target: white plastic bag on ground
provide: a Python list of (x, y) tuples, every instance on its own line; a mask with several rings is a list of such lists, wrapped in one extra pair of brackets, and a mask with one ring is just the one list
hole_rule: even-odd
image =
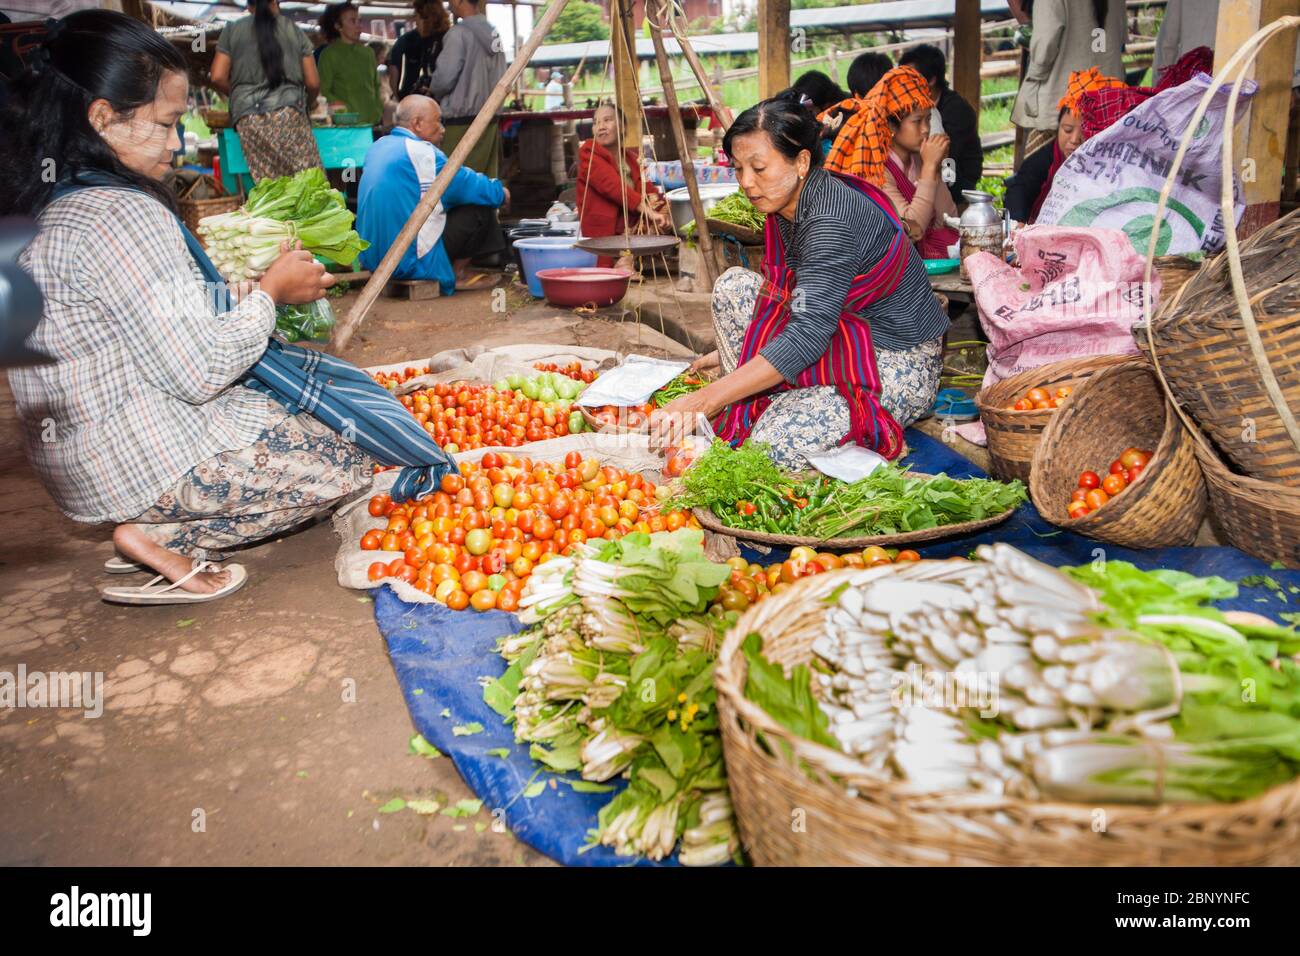
[[(1079, 147), (1061, 166), (1035, 223), (1039, 224), (1114, 228), (1124, 232), (1142, 257), (1147, 252), (1155, 209), (1173, 160), (1187, 126), (1212, 79), (1204, 73), (1154, 96)], [(1230, 86), (1219, 87), (1184, 157), (1164, 215), (1156, 255), (1218, 252), (1225, 243), (1221, 209), (1221, 152)], [(1236, 116), (1242, 117), (1258, 85), (1251, 81), (1243, 83)], [(1239, 221), (1244, 209), (1240, 185), (1234, 178), (1234, 221)]]

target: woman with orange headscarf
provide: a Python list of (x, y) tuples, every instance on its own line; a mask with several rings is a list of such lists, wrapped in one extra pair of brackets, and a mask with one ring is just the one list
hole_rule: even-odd
[(1017, 172), (1007, 180), (1004, 206), (1013, 221), (1029, 224), (1035, 221), (1039, 210), (1050, 191), (1055, 176), (1066, 160), (1086, 139), (1081, 119), (1080, 98), (1087, 93), (1126, 87), (1122, 81), (1103, 75), (1095, 66), (1086, 70), (1073, 72), (1069, 77), (1066, 94), (1058, 102), (1058, 128), (1054, 139), (1026, 158)]
[(947, 135), (930, 135), (930, 119), (934, 101), (927, 82), (913, 67), (903, 66), (890, 70), (857, 104), (857, 110), (844, 124), (826, 160), (827, 169), (860, 177), (884, 191), (907, 228), (908, 234), (924, 258), (947, 258), (949, 246), (958, 243), (959, 233), (944, 224), (943, 215), (956, 215), (957, 209), (942, 179), (942, 164), (947, 157), (949, 141)]

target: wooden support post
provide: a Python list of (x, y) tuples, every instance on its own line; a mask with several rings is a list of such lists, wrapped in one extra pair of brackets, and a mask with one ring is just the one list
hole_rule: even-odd
[(840, 82), (840, 77), (837, 59), (837, 50), (835, 45), (832, 41), (828, 48), (828, 72), (833, 81), (838, 85)]
[(524, 47), (517, 51), (514, 58), (428, 190), (424, 193), (402, 229), (362, 290), (357, 302), (337, 327), (332, 343), (334, 351), (341, 351), (349, 342), (356, 329), (365, 318), (391, 277), (393, 272), (421, 228), (438, 205), (451, 180), (463, 166), (467, 157), (489, 125), (497, 121), (496, 116), (509, 92), (553, 24), (567, 4), (567, 0), (554, 0), (534, 27)]
[(982, 46), (980, 0), (956, 0), (953, 30), (951, 69), (953, 90), (967, 101), (975, 111), (977, 119), (980, 109)]
[(763, 0), (758, 7), (758, 27), (759, 97), (765, 99), (790, 86), (791, 39), (790, 34), (790, 0)]
[[(520, 40), (517, 3), (511, 0), (512, 40), (512, 53), (517, 54), (520, 48)], [(526, 103), (524, 95), (525, 87), (525, 79), (524, 74), (521, 70), (516, 85), (516, 97), (521, 107), (526, 109)]]
[[(1296, 30), (1282, 32), (1270, 39), (1255, 63), (1251, 76), (1260, 86), (1252, 100), (1247, 120), (1237, 124), (1234, 154), (1239, 164), (1237, 174), (1241, 176), (1246, 208), (1238, 227), (1238, 237), (1243, 239), (1279, 217), (1291, 98), (1291, 83), (1295, 62)], [(1283, 16), (1300, 14), (1300, 0), (1220, 0), (1215, 51), (1216, 72), (1256, 31)]]
[(695, 232), (704, 264), (705, 273), (710, 289), (717, 278), (711, 239), (700, 196), (693, 163), (693, 157), (689, 150), (669, 62), (663, 40), (663, 21), (656, 18), (652, 19), (647, 8), (647, 16), (673, 135), (681, 158), (683, 175), (695, 220)]
[(640, 155), (643, 135), (642, 118), (640, 106), (641, 97), (638, 73), (639, 64), (636, 55), (636, 32), (633, 19), (634, 0), (611, 0), (611, 12), (610, 23), (611, 31), (610, 46), (615, 74), (615, 97), (626, 123), (627, 144), (634, 147)]

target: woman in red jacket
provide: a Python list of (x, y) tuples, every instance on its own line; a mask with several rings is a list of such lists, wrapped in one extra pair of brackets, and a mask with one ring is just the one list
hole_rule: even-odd
[[(593, 139), (583, 142), (579, 150), (577, 169), (577, 199), (583, 236), (589, 238), (651, 232), (666, 225), (666, 216), (656, 208), (653, 187), (643, 185), (638, 150), (629, 147), (619, 154), (618, 146), (625, 129), (620, 112), (612, 103), (603, 103), (596, 109), (593, 119)], [(606, 256), (599, 259), (599, 265), (608, 267), (614, 264), (613, 258)], [(619, 264), (630, 266), (631, 262), (620, 258)]]

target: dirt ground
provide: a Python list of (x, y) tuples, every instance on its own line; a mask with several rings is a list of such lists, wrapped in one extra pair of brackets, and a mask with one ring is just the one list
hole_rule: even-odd
[[(367, 598), (337, 585), (332, 564), (337, 540), (326, 523), (240, 554), (251, 580), (240, 592), (220, 602), (181, 607), (127, 608), (100, 602), (97, 588), (115, 582), (99, 570), (112, 551), (109, 526), (81, 526), (60, 515), (26, 463), (19, 443), (12, 394), (0, 382), (0, 670), (102, 672), (104, 714), (94, 719), (72, 710), (0, 708), (0, 865), (242, 865), (271, 864), (538, 865), (550, 862), (513, 838), (442, 816), (376, 812), (390, 798), (440, 796), (444, 803), (472, 796), (447, 758), (430, 760), (407, 754), (412, 728)], [(450, 347), (549, 342), (661, 354), (686, 354), (684, 349), (641, 324), (563, 313), (509, 296), (510, 313), (492, 312), (490, 291), (418, 303), (382, 299), (343, 356), (363, 366), (426, 356)]]

